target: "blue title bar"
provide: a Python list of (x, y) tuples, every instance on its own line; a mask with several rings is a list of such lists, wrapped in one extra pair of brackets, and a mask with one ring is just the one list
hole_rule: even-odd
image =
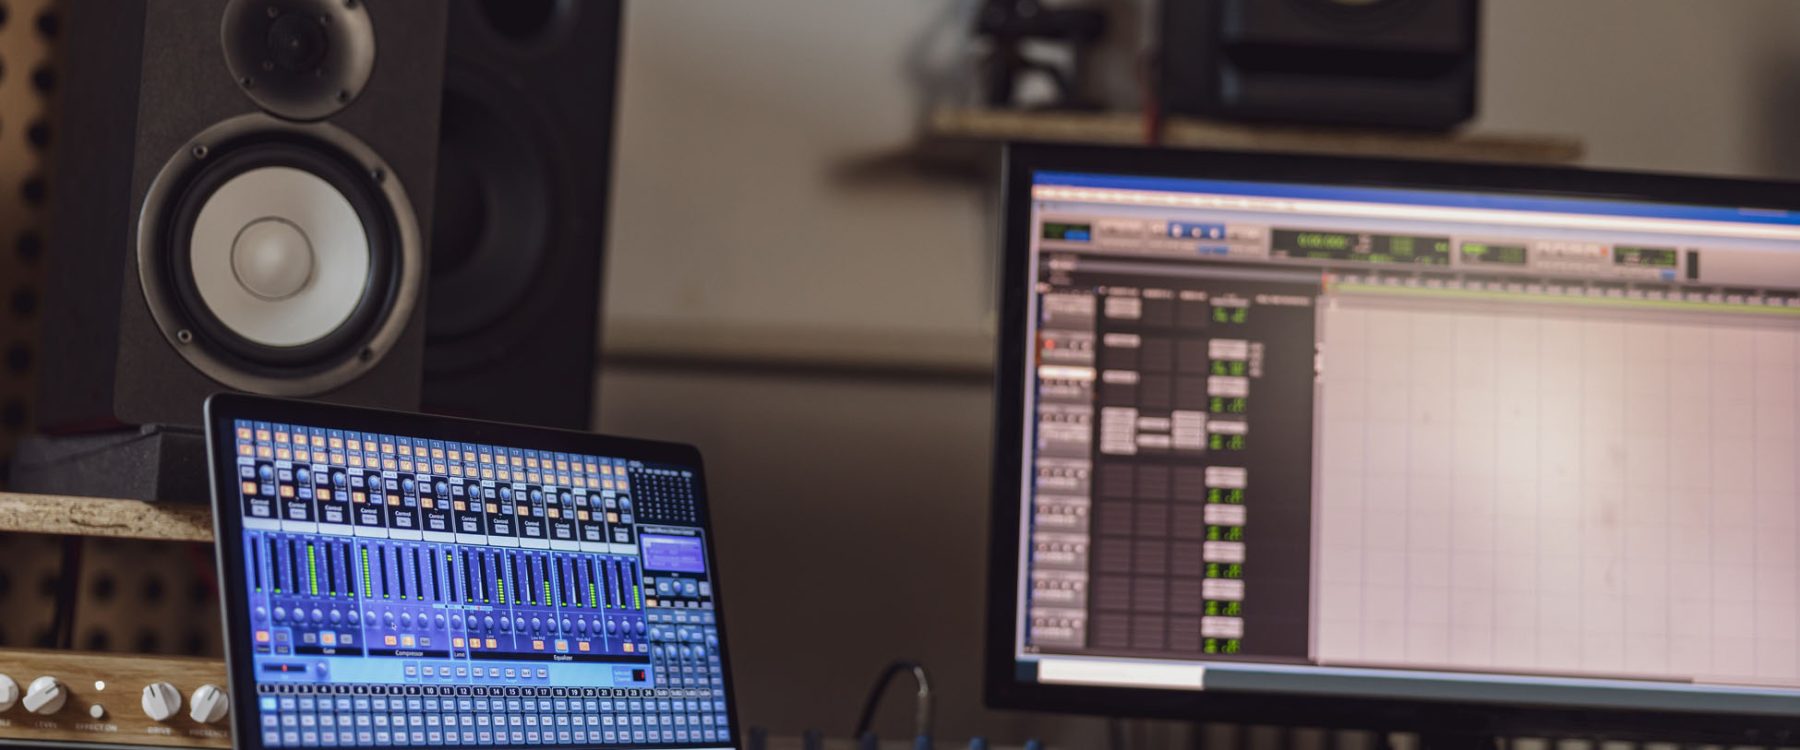
[(1047, 186), (1235, 195), (1250, 197), (1324, 200), (1477, 209), (1586, 214), (1594, 215), (1730, 222), (1791, 226), (1800, 225), (1800, 215), (1790, 211), (1568, 198), (1547, 198), (1491, 193), (1442, 191), (1156, 177), (1127, 176), (1047, 171), (1033, 172), (1034, 185)]

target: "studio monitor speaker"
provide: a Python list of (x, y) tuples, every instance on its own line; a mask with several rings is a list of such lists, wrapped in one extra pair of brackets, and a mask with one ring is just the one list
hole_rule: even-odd
[(198, 425), (205, 395), (225, 389), (410, 409), (418, 405), (425, 311), (424, 299), (447, 15), (440, 0), (77, 0), (66, 4), (59, 142), (50, 188), (49, 267), (38, 425), (56, 433), (155, 423)]
[(621, 10), (616, 0), (454, 0), (449, 3), (449, 39), (444, 88), (423, 392), (426, 411), (580, 429), (590, 424), (612, 146)]
[(1158, 82), (1163, 108), (1169, 113), (1297, 122), (1434, 129), (1447, 128), (1472, 118), (1477, 105), (1480, 0), (1163, 0)]

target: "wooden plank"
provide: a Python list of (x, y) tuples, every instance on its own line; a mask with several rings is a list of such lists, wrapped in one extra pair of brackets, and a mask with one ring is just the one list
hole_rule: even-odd
[(76, 497), (0, 492), (0, 532), (110, 537), (202, 543), (210, 543), (214, 539), (210, 506), (151, 503), (133, 500)]
[[(1580, 139), (1564, 136), (1454, 131), (1449, 133), (1242, 123), (1172, 117), (1163, 124), (1162, 145), (1173, 147), (1450, 160), (1569, 165), (1584, 155)], [(1146, 127), (1140, 115), (1129, 112), (1044, 112), (970, 109), (941, 109), (931, 115), (927, 134), (937, 138), (995, 141), (1019, 141), (1111, 145), (1145, 145)]]

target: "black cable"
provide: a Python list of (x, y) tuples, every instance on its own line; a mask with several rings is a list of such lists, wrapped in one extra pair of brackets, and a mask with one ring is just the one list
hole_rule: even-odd
[(877, 679), (865, 703), (852, 737), (860, 737), (869, 731), (876, 711), (888, 687), (896, 676), (904, 671), (910, 671), (917, 686), (914, 731), (915, 738), (932, 736), (933, 714), (932, 702), (933, 698), (928, 674), (921, 662), (905, 659), (899, 659), (887, 665)]

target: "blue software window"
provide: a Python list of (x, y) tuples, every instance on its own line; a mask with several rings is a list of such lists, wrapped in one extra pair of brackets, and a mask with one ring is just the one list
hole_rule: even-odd
[(668, 747), (714, 746), (729, 740), (724, 680), (703, 531), (697, 516), (694, 467), (655, 465), (609, 457), (336, 430), (313, 426), (240, 421), (235, 424), (237, 488), (250, 615), (260, 737), (268, 747), (489, 746), (554, 745)]

